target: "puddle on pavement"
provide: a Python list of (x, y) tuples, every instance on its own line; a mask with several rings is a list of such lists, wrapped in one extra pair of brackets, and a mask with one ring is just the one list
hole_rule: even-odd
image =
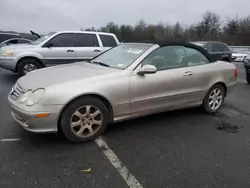
[(238, 132), (240, 127), (235, 125), (231, 125), (231, 124), (225, 121), (221, 120), (219, 120), (217, 128), (218, 130), (223, 131), (230, 133), (236, 133)]

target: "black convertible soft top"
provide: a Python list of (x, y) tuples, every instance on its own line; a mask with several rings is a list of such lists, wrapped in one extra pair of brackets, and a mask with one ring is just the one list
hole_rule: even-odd
[(201, 52), (210, 62), (212, 61), (209, 53), (202, 47), (188, 42), (176, 41), (142, 41), (138, 43), (145, 43), (156, 44), (160, 46), (161, 47), (175, 45), (182, 46), (195, 49)]

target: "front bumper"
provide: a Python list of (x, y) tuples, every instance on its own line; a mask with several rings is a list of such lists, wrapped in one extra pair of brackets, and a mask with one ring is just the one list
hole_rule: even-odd
[[(37, 104), (31, 107), (28, 107), (24, 104), (18, 104), (13, 100), (9, 97), (8, 99), (10, 108), (11, 108), (11, 112), (13, 119), (25, 129), (28, 131), (36, 133), (40, 133), (57, 132), (57, 125), (59, 114), (63, 106), (64, 105), (52, 105), (46, 106)], [(37, 114), (41, 114), (43, 113), (49, 113), (49, 116), (41, 118), (37, 118), (36, 116)]]
[(14, 57), (6, 57), (0, 56), (0, 67), (8, 70), (15, 71), (16, 67), (17, 59)]

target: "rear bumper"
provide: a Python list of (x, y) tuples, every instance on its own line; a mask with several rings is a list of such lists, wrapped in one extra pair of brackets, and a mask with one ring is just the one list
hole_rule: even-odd
[(0, 67), (5, 69), (8, 70), (15, 71), (17, 60), (16, 58), (12, 57), (0, 57)]

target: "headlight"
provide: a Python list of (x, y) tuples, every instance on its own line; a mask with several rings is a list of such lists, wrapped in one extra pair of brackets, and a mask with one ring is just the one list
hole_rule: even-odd
[(45, 89), (38, 89), (32, 92), (31, 90), (30, 90), (25, 93), (20, 100), (21, 103), (26, 103), (27, 106), (31, 106), (39, 102), (43, 97), (45, 93)]
[(1, 56), (6, 56), (10, 57), (14, 56), (14, 50), (8, 50), (4, 51), (6, 50), (1, 50), (0, 53)]
[(8, 50), (7, 52), (6, 50), (7, 56), (12, 57), (13, 55), (14, 50)]

